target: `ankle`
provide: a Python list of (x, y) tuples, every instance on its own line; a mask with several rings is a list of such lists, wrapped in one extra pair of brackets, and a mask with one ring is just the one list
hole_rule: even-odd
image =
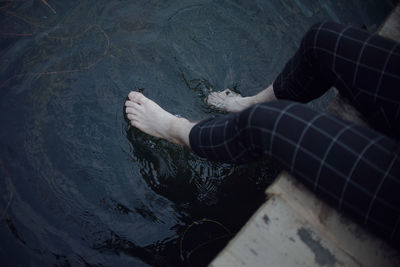
[(273, 101), (277, 100), (277, 99), (274, 92), (273, 85), (271, 84), (265, 89), (252, 97), (253, 104), (257, 104), (260, 103)]
[(259, 97), (257, 96), (259, 95), (253, 95), (255, 96), (246, 97), (244, 98), (246, 102), (247, 104), (248, 102), (248, 106), (250, 106), (263, 102), (261, 98)]
[(194, 124), (184, 118), (179, 118), (174, 116), (174, 117), (170, 125), (169, 133), (170, 133), (171, 141), (176, 144), (190, 147), (189, 140), (189, 135), (190, 131)]

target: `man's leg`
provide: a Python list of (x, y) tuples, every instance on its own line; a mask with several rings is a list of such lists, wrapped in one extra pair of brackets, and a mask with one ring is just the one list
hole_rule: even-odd
[(400, 243), (400, 183), (400, 147), (397, 141), (370, 129), (361, 127), (337, 118), (329, 114), (316, 112), (302, 104), (288, 101), (274, 101), (253, 106), (241, 112), (202, 121), (194, 126), (190, 133), (190, 146), (198, 155), (213, 160), (232, 163), (243, 163), (253, 161), (264, 156), (272, 157), (277, 160), (298, 179), (311, 189), (319, 196), (335, 206), (341, 211), (352, 216), (367, 227), (383, 235), (386, 239), (396, 243)]
[(365, 117), (369, 118), (372, 126), (390, 136), (400, 138), (400, 45), (394, 41), (367, 32), (357, 28), (329, 22), (314, 25), (305, 35), (298, 50), (288, 62), (273, 84), (255, 96), (247, 97), (226, 95), (226, 91), (211, 93), (207, 100), (209, 104), (223, 110), (237, 112), (242, 110), (254, 104), (277, 99), (284, 99), (305, 103), (317, 98), (326, 92), (330, 87), (335, 86), (343, 96), (349, 99), (352, 103)]
[(400, 45), (394, 41), (382, 37), (375, 34), (371, 34), (358, 28), (343, 25), (331, 22), (325, 22), (313, 26), (304, 37), (300, 47), (294, 56), (288, 62), (273, 84), (275, 94), (278, 99), (286, 99), (305, 103), (319, 97), (332, 86), (336, 87), (342, 95), (349, 99), (354, 106), (366, 117), (374, 128), (390, 136), (400, 138)]

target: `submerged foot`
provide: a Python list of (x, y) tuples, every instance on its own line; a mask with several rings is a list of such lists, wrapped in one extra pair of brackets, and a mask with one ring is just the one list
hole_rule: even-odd
[(239, 112), (249, 107), (254, 104), (251, 99), (252, 98), (246, 97), (242, 97), (241, 95), (234, 92), (229, 89), (225, 89), (224, 91), (210, 93), (206, 99), (206, 103), (212, 107), (213, 107), (222, 111), (233, 112)]
[(268, 87), (257, 94), (249, 97), (242, 97), (241, 95), (234, 92), (229, 89), (222, 91), (218, 92), (214, 92), (209, 95), (206, 100), (207, 104), (215, 108), (219, 109), (223, 111), (234, 112), (239, 112), (255, 104), (277, 100), (274, 91), (273, 84), (270, 84)]
[(139, 92), (129, 92), (128, 99), (125, 103), (126, 108), (125, 110), (131, 125), (139, 129), (145, 133), (155, 137), (161, 138), (176, 144), (189, 146), (189, 140), (188, 138), (190, 130), (194, 124), (183, 118), (179, 118), (169, 113), (163, 109), (153, 101), (149, 99)]

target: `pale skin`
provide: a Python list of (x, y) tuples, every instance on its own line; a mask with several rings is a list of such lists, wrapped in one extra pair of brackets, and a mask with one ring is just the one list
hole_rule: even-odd
[[(128, 94), (128, 99), (125, 103), (125, 110), (131, 125), (152, 136), (160, 138), (179, 145), (190, 147), (189, 138), (189, 134), (192, 128), (196, 123), (183, 118), (179, 118), (161, 108), (158, 104), (144, 96), (142, 93), (133, 91)], [(255, 104), (276, 100), (272, 85), (254, 96), (244, 97), (227, 89), (223, 91), (211, 93), (207, 98), (206, 102), (211, 106), (224, 111), (231, 112), (239, 112)]]

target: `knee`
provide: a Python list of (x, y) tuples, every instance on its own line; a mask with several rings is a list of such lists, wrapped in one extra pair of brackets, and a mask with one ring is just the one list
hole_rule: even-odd
[(285, 124), (286, 120), (294, 123), (299, 120), (302, 120), (297, 118), (304, 118), (304, 120), (310, 119), (315, 116), (315, 111), (311, 109), (305, 105), (297, 102), (285, 100), (280, 100), (278, 101), (268, 102), (255, 105), (251, 107), (241, 114), (239, 119), (240, 123), (240, 127), (249, 128), (262, 128), (268, 130), (272, 130), (279, 125)]
[[(310, 27), (310, 28), (306, 33), (302, 41), (302, 45), (304, 46), (304, 45), (308, 47), (314, 47), (319, 38), (327, 39), (328, 42), (336, 40), (336, 34), (342, 31), (345, 27), (344, 25), (331, 21), (323, 21), (325, 22), (321, 22), (317, 23)], [(321, 31), (328, 32), (332, 33), (327, 35), (322, 33), (323, 37), (321, 35)]]
[(287, 112), (291, 112), (290, 110), (301, 104), (289, 101), (282, 100), (278, 101), (268, 102), (255, 105), (237, 114), (237, 127), (236, 131), (240, 136), (239, 140), (241, 140), (241, 146), (248, 148), (257, 153), (261, 152), (262, 149), (267, 149), (263, 152), (268, 151), (271, 138), (275, 133), (276, 130), (286, 124), (285, 122), (288, 118)]
[(255, 105), (241, 112), (238, 117), (238, 124), (239, 130), (246, 130), (251, 131), (255, 129), (272, 129), (275, 123), (276, 119), (279, 115), (283, 107), (288, 101), (276, 101), (270, 102), (262, 103)]
[(324, 26), (324, 25), (329, 22), (319, 22), (310, 27), (306, 33), (305, 34), (302, 40), (301, 45), (304, 48), (302, 49), (312, 48), (314, 47), (315, 41), (319, 32)]

